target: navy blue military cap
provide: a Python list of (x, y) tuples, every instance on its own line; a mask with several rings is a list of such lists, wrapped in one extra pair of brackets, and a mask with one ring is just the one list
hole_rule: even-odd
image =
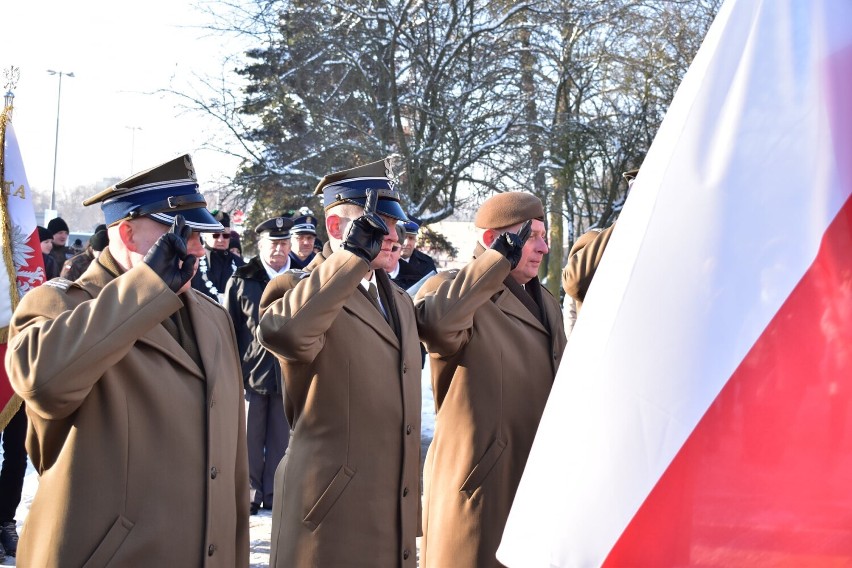
[(293, 226), (293, 219), (279, 216), (264, 221), (255, 227), (255, 232), (271, 240), (283, 240), (291, 238), (290, 230)]
[(400, 204), (400, 195), (395, 184), (395, 177), (392, 170), (391, 157), (385, 159), (340, 172), (329, 174), (322, 178), (316, 188), (313, 195), (323, 195), (325, 211), (342, 203), (349, 203), (365, 207), (367, 190), (372, 189), (378, 192), (377, 212), (397, 220), (405, 222), (407, 218)]
[(190, 156), (187, 154), (133, 175), (83, 201), (84, 206), (101, 203), (106, 225), (111, 226), (123, 220), (147, 217), (162, 224), (171, 225), (177, 212), (183, 215), (188, 226), (199, 232), (219, 232), (225, 229), (210, 213), (206, 208), (206, 201), (198, 190), (197, 178)]
[(316, 235), (316, 227), (318, 222), (317, 218), (310, 215), (303, 215), (293, 219), (293, 226), (290, 233), (297, 234), (309, 234)]
[(410, 219), (402, 224), (406, 234), (416, 234), (419, 230), (420, 226)]

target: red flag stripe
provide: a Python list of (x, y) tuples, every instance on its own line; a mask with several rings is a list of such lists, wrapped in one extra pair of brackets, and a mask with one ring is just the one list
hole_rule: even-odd
[(852, 198), (846, 202), (825, 233), (817, 257), (728, 382), (631, 521), (606, 560), (607, 566), (754, 566), (758, 565), (813, 566), (848, 563), (852, 554), (852, 382)]

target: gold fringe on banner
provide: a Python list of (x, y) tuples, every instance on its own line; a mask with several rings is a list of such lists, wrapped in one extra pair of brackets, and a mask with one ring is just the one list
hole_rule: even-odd
[(4, 429), (21, 407), (23, 400), (16, 394), (14, 394), (4, 408), (0, 412), (0, 429)]
[[(10, 283), (9, 290), (12, 311), (17, 307), (19, 300), (17, 285), (17, 275), (12, 255), (11, 234), (11, 221), (8, 209), (8, 197), (5, 190), (5, 150), (6, 128), (7, 123), (10, 118), (11, 107), (5, 107), (0, 115), (0, 180), (3, 184), (0, 200), (0, 231), (2, 231), (2, 240), (4, 244), (2, 253), (8, 279)], [(20, 408), (23, 400), (16, 394), (14, 394), (0, 412), (0, 430), (4, 429)], [(8, 340), (8, 327), (3, 327), (0, 331), (0, 340), (5, 344)]]
[(11, 112), (11, 106), (3, 109), (0, 119), (0, 178), (4, 183), (2, 194), (2, 203), (0, 203), (0, 231), (2, 231), (3, 251), (3, 258), (7, 274), (10, 284), (9, 291), (12, 311), (16, 308), (19, 301), (17, 286), (17, 275), (12, 255), (11, 238), (11, 221), (8, 209), (8, 197), (5, 191), (5, 149), (6, 127), (10, 112)]

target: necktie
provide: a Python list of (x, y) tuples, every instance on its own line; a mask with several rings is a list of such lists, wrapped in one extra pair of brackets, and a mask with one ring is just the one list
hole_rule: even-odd
[(383, 307), (380, 302), (377, 287), (374, 282), (369, 282), (368, 289), (368, 293), (380, 311), (387, 320), (387, 317)]

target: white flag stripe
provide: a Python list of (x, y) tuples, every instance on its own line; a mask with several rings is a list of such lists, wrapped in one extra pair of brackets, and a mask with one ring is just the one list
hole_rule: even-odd
[[(23, 286), (18, 285), (18, 297), (45, 279), (41, 258), (41, 249), (35, 250), (26, 242), (36, 229), (37, 225), (34, 212), (32, 194), (27, 179), (20, 150), (13, 126), (12, 121), (8, 119), (5, 129), (3, 187), (5, 203), (5, 211), (9, 220), (9, 233), (0, 230), (0, 243), (5, 251), (9, 252), (13, 262), (12, 273), (16, 272), (25, 282)], [(11, 319), (13, 307), (10, 290), (17, 283), (11, 282), (4, 265), (2, 283), (0, 287), (0, 327), (8, 326)], [(31, 270), (28, 265), (30, 260), (38, 254), (38, 268)], [(2, 261), (5, 265), (6, 259), (5, 255)]]
[(565, 354), (511, 513), (498, 558), (509, 566), (599, 566), (707, 408), (814, 259), (823, 232), (848, 195), (839, 183), (826, 103), (825, 56), (852, 42), (852, 4), (846, 0), (736, 0), (725, 3), (677, 94), (641, 170), (588, 295)]

